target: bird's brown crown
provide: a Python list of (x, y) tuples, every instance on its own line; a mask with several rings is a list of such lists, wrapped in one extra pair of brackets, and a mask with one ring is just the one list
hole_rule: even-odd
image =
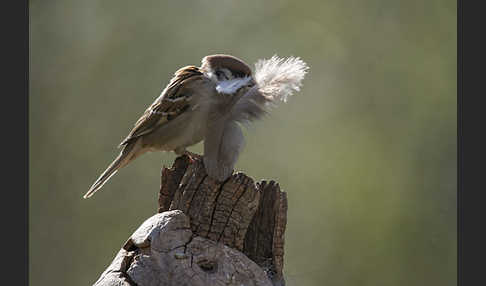
[(201, 68), (203, 70), (214, 70), (218, 68), (226, 68), (231, 71), (235, 75), (239, 77), (251, 76), (252, 72), (251, 69), (245, 62), (238, 58), (230, 55), (220, 54), (210, 55), (203, 58)]

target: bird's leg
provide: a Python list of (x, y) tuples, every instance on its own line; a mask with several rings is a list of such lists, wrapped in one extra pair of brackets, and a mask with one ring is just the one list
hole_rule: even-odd
[(202, 157), (201, 155), (185, 150), (183, 154), (187, 155), (193, 163), (194, 159), (198, 158), (196, 159), (201, 159)]
[(184, 155), (188, 156), (189, 159), (192, 164), (195, 161), (194, 158), (201, 158), (201, 155), (196, 154), (186, 150), (184, 147), (179, 147), (174, 150), (175, 154), (180, 155)]

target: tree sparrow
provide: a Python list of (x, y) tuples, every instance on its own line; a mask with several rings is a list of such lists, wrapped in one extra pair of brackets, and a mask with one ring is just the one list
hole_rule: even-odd
[(128, 135), (119, 145), (122, 149), (118, 156), (99, 177), (83, 197), (88, 199), (98, 190), (121, 168), (148, 151), (173, 151), (177, 154), (190, 154), (185, 148), (204, 140), (204, 149), (203, 162), (209, 176), (220, 181), (227, 179), (232, 173), (239, 154), (243, 146), (244, 140), (239, 123), (248, 123), (265, 115), (274, 104), (280, 100), (285, 102), (290, 95), (299, 90), (308, 66), (301, 59), (292, 57), (285, 59), (274, 56), (267, 60), (259, 60), (255, 65), (255, 74), (242, 60), (230, 55), (217, 54), (203, 57), (201, 67), (187, 66), (179, 69), (158, 98), (149, 106)]

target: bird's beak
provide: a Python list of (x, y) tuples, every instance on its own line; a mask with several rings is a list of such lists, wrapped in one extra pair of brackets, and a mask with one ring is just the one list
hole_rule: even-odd
[(247, 92), (241, 92), (241, 90), (243, 87), (240, 88), (232, 98), (232, 100), (231, 105), (233, 106), (243, 97), (247, 94), (248, 94), (255, 89), (259, 88), (258, 87), (256, 84), (255, 80), (252, 78), (251, 79), (246, 86), (250, 88), (245, 91)]

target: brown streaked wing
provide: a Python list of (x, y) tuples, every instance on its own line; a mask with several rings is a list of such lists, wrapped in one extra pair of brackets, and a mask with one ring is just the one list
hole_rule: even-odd
[(183, 86), (189, 82), (199, 78), (202, 74), (196, 66), (188, 66), (182, 68), (175, 72), (174, 76), (164, 90), (160, 99), (153, 103), (136, 122), (134, 127), (126, 138), (124, 139), (120, 145), (125, 145), (134, 139), (151, 132), (156, 128), (168, 122), (184, 112), (189, 106), (189, 101), (192, 94), (183, 94), (181, 91)]

